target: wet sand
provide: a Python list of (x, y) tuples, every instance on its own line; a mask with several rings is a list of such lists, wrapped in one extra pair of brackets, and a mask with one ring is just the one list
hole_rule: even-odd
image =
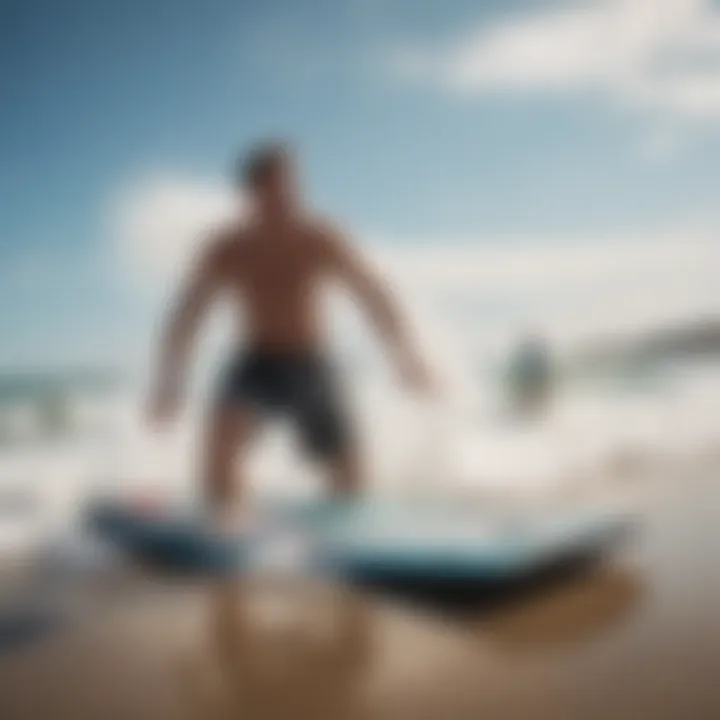
[(140, 720), (237, 718), (458, 720), (466, 718), (556, 720), (711, 720), (720, 716), (720, 486), (713, 471), (661, 480), (645, 502), (639, 533), (603, 564), (505, 604), (460, 612), (407, 599), (299, 583), (290, 588), (275, 588), (265, 583), (183, 583), (127, 577), (108, 587), (80, 620), (0, 656), (0, 719), (7, 720), (111, 718)]

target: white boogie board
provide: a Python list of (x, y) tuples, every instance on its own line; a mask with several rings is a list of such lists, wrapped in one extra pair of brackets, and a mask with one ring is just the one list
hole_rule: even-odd
[[(490, 521), (473, 511), (427, 503), (377, 500), (369, 501), (278, 503), (266, 508), (276, 530), (281, 528), (303, 538), (311, 549), (310, 556), (313, 569), (353, 580), (411, 579), (459, 583), (491, 583), (520, 578), (567, 559), (601, 552), (629, 529), (632, 520), (625, 514), (596, 509), (574, 510), (565, 509), (508, 521)], [(257, 533), (234, 537), (215, 535), (191, 512), (183, 512), (170, 507), (149, 513), (131, 505), (104, 503), (91, 507), (88, 516), (93, 531), (137, 557), (180, 569), (206, 571), (247, 569), (263, 544)]]

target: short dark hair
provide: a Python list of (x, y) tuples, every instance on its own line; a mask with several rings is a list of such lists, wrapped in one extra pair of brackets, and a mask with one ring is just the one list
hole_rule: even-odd
[(291, 155), (291, 149), (287, 143), (279, 141), (272, 141), (259, 144), (242, 157), (238, 163), (236, 171), (236, 181), (241, 185), (251, 188), (261, 185), (270, 175), (287, 162)]

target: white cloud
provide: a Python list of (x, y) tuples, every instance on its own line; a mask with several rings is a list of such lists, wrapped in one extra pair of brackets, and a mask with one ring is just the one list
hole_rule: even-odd
[(510, 245), (479, 243), (454, 246), (440, 242), (422, 249), (385, 250), (386, 263), (402, 287), (428, 307), (442, 308), (441, 319), (454, 324), (465, 337), (485, 346), (492, 339), (503, 339), (529, 325), (542, 327), (559, 342), (573, 344), (596, 334), (614, 332), (627, 333), (720, 310), (720, 290), (713, 278), (720, 259), (720, 244), (707, 232), (688, 228), (677, 231), (625, 237), (578, 237), (574, 242), (537, 238), (517, 239)]
[[(407, 303), (434, 337), (451, 334), (466, 351), (503, 339), (528, 325), (540, 326), (559, 342), (573, 343), (598, 333), (631, 331), (720, 310), (720, 287), (715, 280), (720, 260), (720, 243), (714, 238), (712, 221), (698, 226), (688, 222), (678, 227), (640, 235), (588, 236), (562, 240), (541, 237), (515, 238), (511, 242), (467, 237), (463, 239), (441, 238), (413, 245), (372, 237), (368, 250), (385, 268)], [(116, 213), (118, 249), (130, 286), (139, 279), (167, 289), (208, 229), (231, 215), (237, 205), (232, 193), (219, 184), (174, 176), (164, 176), (139, 184), (123, 194)], [(356, 333), (343, 315), (343, 328)], [(440, 334), (430, 326), (446, 326)]]
[(548, 10), (523, 18), (503, 21), (462, 35), (446, 46), (435, 48), (405, 48), (394, 56), (394, 69), (407, 78), (429, 82), (462, 94), (505, 92), (600, 93), (618, 102), (663, 110), (678, 115), (695, 118), (720, 116), (720, 12), (714, 9), (712, 0), (592, 0), (569, 8)]
[(166, 283), (177, 276), (193, 253), (215, 227), (229, 220), (238, 212), (239, 202), (230, 189), (221, 183), (182, 175), (162, 174), (145, 178), (126, 187), (112, 206), (112, 234), (115, 240), (115, 253), (127, 277), (142, 281)]

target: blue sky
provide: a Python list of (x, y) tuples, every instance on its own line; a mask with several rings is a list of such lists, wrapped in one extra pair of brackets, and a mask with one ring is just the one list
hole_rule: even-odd
[(112, 269), (108, 212), (124, 189), (153, 174), (213, 179), (227, 175), (236, 153), (254, 139), (276, 134), (294, 139), (302, 151), (309, 188), (315, 201), (362, 232), (407, 245), (461, 236), (481, 244), (506, 243), (508, 236), (561, 236), (576, 241), (627, 232), (650, 232), (694, 218), (713, 216), (720, 171), (720, 73), (720, 15), (715, 4), (701, 0), (657, 0), (638, 12), (646, 1), (548, 2), (441, 0), (273, 0), (240, 3), (236, 0), (0, 0), (0, 300), (2, 305), (0, 364), (66, 363), (120, 355), (145, 311)]

